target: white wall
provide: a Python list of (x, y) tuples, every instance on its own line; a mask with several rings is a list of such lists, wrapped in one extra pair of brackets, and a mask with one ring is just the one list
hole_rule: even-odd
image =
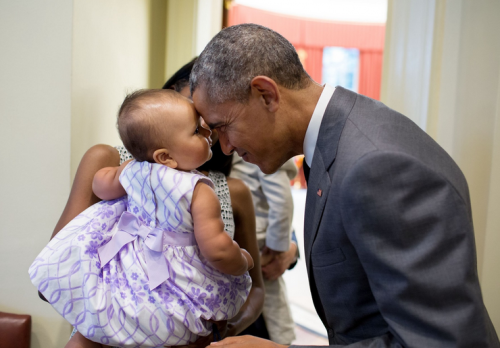
[[(466, 176), (470, 189), (478, 259), (478, 270), (486, 305), (496, 328), (500, 333), (500, 254), (496, 251), (500, 242), (500, 187), (498, 181), (500, 177), (500, 59), (500, 0), (471, 1), (467, 0), (446, 1), (436, 0), (390, 0), (382, 85), (382, 101), (411, 118), (432, 136), (456, 161)], [(409, 22), (403, 18), (412, 18)]]
[(33, 322), (32, 337), (32, 347), (63, 347), (69, 335), (69, 325), (47, 304), (38, 299), (36, 288), (30, 282), (28, 268), (48, 240), (69, 194), (71, 89), (71, 56), (72, 2), (65, 0), (24, 0), (0, 1), (0, 157), (2, 161), (0, 179), (0, 311), (32, 315)]

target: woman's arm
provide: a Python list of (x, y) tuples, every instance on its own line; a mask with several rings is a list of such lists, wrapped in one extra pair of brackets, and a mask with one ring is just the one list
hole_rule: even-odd
[(239, 247), (238, 243), (232, 240), (224, 230), (224, 224), (221, 217), (221, 210), (219, 201), (213, 189), (206, 184), (199, 182), (196, 186), (193, 193), (191, 207), (191, 212), (193, 220), (195, 238), (202, 254), (214, 268), (226, 274), (238, 276), (243, 274), (253, 267), (253, 261), (249, 253)]
[(101, 200), (92, 192), (92, 183), (94, 176), (99, 169), (106, 167), (115, 167), (120, 165), (120, 156), (118, 151), (113, 147), (106, 145), (95, 145), (86, 152), (79, 164), (68, 200), (61, 216), (55, 227), (51, 237), (52, 238), (68, 223), (79, 214), (92, 205)]
[(233, 336), (238, 334), (244, 330), (258, 318), (262, 311), (264, 300), (264, 287), (259, 258), (259, 251), (256, 238), (255, 216), (252, 198), (249, 188), (240, 180), (232, 178), (227, 178), (234, 218), (235, 224), (235, 240), (240, 246), (248, 251), (254, 260), (254, 268), (248, 272), (252, 279), (252, 287), (250, 291), (249, 296), (237, 315), (228, 321), (226, 336)]
[[(108, 145), (99, 144), (92, 147), (88, 150), (82, 158), (78, 167), (69, 197), (62, 214), (56, 225), (52, 234), (51, 239), (66, 225), (79, 214), (92, 205), (101, 200), (93, 193), (92, 186), (92, 182), (97, 171), (105, 167), (119, 166), (120, 162), (120, 156), (118, 151), (114, 148)], [(48, 302), (39, 291), (38, 293), (40, 298), (45, 301)]]

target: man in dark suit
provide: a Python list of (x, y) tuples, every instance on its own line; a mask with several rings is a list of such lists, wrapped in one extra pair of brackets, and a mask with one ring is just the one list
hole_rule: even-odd
[[(303, 153), (310, 168), (305, 217), (305, 256), (315, 308), (327, 329), (330, 346), (367, 347), (500, 347), (499, 341), (484, 305), (478, 280), (470, 200), (466, 180), (458, 167), (445, 151), (409, 119), (378, 102), (339, 87), (321, 86), (312, 81), (303, 69), (292, 45), (272, 30), (253, 24), (225, 28), (208, 45), (197, 61), (191, 76), (191, 90), (196, 108), (211, 127), (217, 130), (223, 151), (229, 153), (236, 151), (244, 160), (257, 164), (264, 173), (272, 173), (291, 157)], [(281, 345), (249, 336), (227, 338), (216, 345), (239, 347), (275, 347)]]

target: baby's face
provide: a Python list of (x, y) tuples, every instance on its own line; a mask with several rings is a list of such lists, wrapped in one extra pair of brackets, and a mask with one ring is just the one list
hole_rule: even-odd
[[(192, 100), (190, 91), (190, 87), (191, 86), (187, 85), (179, 92), (181, 95), (191, 100)], [(210, 131), (212, 131), (211, 139), (212, 141), (212, 144), (216, 144), (219, 139), (217, 131), (215, 129)], [(203, 121), (202, 125), (203, 124), (205, 128), (209, 129), (209, 126)]]
[(194, 107), (193, 103), (187, 98), (168, 107), (169, 111), (165, 114), (168, 119), (168, 148), (170, 156), (177, 162), (177, 169), (188, 171), (198, 168), (212, 157), (211, 145), (211, 131), (201, 126), (201, 118)]

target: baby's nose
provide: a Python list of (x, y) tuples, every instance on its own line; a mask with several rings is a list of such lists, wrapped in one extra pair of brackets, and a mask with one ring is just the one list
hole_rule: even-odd
[(206, 128), (202, 125), (201, 124), (200, 131), (203, 135), (204, 136), (208, 138), (210, 137), (212, 133), (210, 129), (208, 127)]
[(200, 119), (200, 123), (203, 128), (210, 129), (210, 128), (203, 118), (202, 116)]

